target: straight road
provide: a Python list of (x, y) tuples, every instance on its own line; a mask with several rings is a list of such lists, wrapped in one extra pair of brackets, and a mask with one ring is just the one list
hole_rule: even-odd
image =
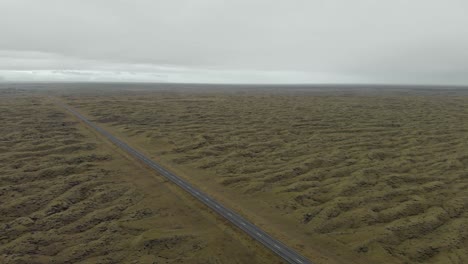
[(100, 127), (96, 125), (72, 108), (60, 102), (56, 101), (56, 103), (67, 110), (79, 119), (103, 135), (116, 145), (118, 146), (168, 179), (189, 193), (198, 200), (242, 230), (253, 238), (278, 255), (288, 263), (301, 264), (311, 264), (312, 262), (268, 234), (232, 210), (224, 206), (205, 193), (199, 190), (183, 179), (165, 169), (163, 167), (128, 145)]

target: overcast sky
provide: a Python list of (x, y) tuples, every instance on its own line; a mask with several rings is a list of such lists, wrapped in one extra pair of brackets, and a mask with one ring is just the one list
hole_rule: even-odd
[(59, 80), (205, 82), (325, 83), (407, 83), (430, 84), (468, 84), (468, 1), (462, 0), (266, 0), (73, 0), (0, 0), (0, 80)]

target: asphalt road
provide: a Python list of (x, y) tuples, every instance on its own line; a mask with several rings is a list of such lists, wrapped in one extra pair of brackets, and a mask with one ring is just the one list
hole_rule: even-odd
[(311, 264), (312, 262), (268, 234), (232, 210), (224, 206), (205, 193), (199, 190), (183, 179), (170, 172), (155, 162), (106, 131), (93, 123), (78, 112), (72, 108), (57, 101), (58, 104), (66, 109), (82, 121), (99, 132), (115, 144), (130, 154), (155, 170), (187, 192), (239, 228), (289, 263), (302, 264)]

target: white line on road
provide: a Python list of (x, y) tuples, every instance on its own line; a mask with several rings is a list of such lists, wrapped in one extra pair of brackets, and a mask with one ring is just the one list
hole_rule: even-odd
[(281, 248), (276, 244), (274, 244), (274, 248), (275, 247), (279, 249)]
[(300, 263), (304, 263), (302, 261), (296, 258), (296, 260)]

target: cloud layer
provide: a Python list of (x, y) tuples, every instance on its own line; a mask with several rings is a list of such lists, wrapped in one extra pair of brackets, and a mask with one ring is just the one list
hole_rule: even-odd
[(0, 5), (0, 76), (6, 79), (20, 78), (74, 78), (78, 75), (103, 75), (103, 79), (142, 78), (142, 80), (224, 82), (328, 82), (431, 83), (468, 84), (468, 15), (468, 2), (459, 0), (406, 0), (383, 1), (361, 0), (352, 1), (338, 0), (302, 0), (284, 1), (248, 0), (228, 1), (206, 0), (195, 1), (187, 0), (101, 0), (97, 1), (85, 0), (1, 0)]

